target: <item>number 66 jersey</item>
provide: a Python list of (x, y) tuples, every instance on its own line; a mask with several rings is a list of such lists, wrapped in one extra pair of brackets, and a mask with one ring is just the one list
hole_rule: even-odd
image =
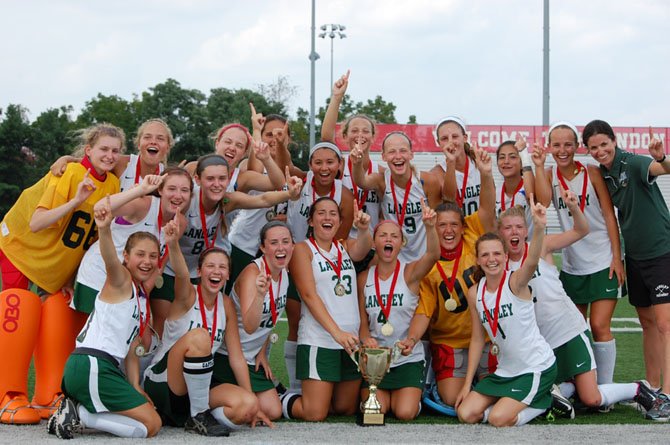
[(0, 248), (4, 254), (28, 279), (47, 292), (54, 293), (61, 289), (74, 274), (84, 254), (98, 237), (93, 215), (94, 204), (107, 195), (117, 193), (119, 189), (119, 179), (110, 173), (100, 178), (92, 169), (89, 176), (96, 188), (85, 201), (50, 227), (36, 232), (30, 231), (30, 222), (36, 209), (41, 208), (48, 210), (64, 205), (75, 197), (79, 184), (89, 170), (80, 163), (69, 163), (64, 174), (60, 178), (49, 173), (31, 187), (23, 191), (0, 225)]

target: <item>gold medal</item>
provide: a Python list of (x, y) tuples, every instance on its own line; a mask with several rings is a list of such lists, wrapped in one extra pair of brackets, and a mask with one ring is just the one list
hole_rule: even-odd
[(444, 306), (446, 310), (450, 312), (454, 311), (457, 307), (457, 303), (456, 302), (453, 298), (448, 298), (450, 299), (445, 300)]
[(343, 284), (342, 284), (338, 281), (334, 289), (336, 295), (340, 297), (344, 296), (346, 294), (346, 290)]
[(161, 289), (162, 288), (164, 284), (164, 280), (162, 276), (163, 275), (158, 275), (155, 281), (155, 286), (157, 289)]
[(392, 325), (387, 320), (387, 322), (383, 324), (381, 328), (381, 332), (384, 336), (388, 337), (392, 335), (394, 331), (394, 329)]
[(405, 247), (407, 245), (408, 241), (408, 240), (405, 234), (403, 234), (402, 239), (402, 247)]
[(273, 332), (274, 333), (271, 333), (269, 339), (272, 344), (276, 344), (279, 339), (279, 335)]
[(140, 343), (137, 347), (136, 345), (135, 352), (134, 350), (136, 356), (141, 357), (145, 356), (146, 355), (146, 351), (143, 345)]
[(500, 349), (498, 345), (494, 342), (491, 346), (490, 351), (493, 356), (498, 356), (500, 352)]
[(267, 221), (271, 221), (272, 220), (277, 216), (275, 211), (271, 210), (268, 210), (265, 215)]

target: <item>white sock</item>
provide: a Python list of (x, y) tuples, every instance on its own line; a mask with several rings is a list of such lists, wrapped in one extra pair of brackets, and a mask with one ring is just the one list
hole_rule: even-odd
[(545, 412), (547, 410), (528, 407), (520, 412), (517, 417), (517, 421), (515, 425), (518, 426), (524, 425)]
[(110, 433), (119, 437), (130, 438), (146, 438), (148, 434), (146, 427), (144, 424), (130, 417), (110, 412), (98, 413), (91, 413), (82, 405), (78, 405), (78, 412), (81, 422), (85, 427)]
[(286, 367), (289, 380), (289, 387), (288, 391), (295, 393), (301, 393), (302, 389), (301, 384), (303, 383), (296, 378), (296, 362), (297, 346), (297, 342), (287, 340), (284, 344), (284, 354)]
[(573, 396), (576, 390), (574, 383), (570, 382), (564, 382), (558, 385), (561, 393), (565, 398), (569, 398)]
[(211, 410), (210, 412), (215, 419), (221, 424), (227, 427), (232, 430), (239, 430), (242, 426), (236, 424), (226, 417), (223, 407), (219, 407)]
[(426, 340), (422, 340), (421, 342), (423, 346), (424, 350), (425, 362), (424, 381), (426, 387), (430, 386), (435, 380), (435, 374), (432, 368), (432, 357), (430, 347), (430, 342)]
[(293, 419), (292, 412), (292, 407), (295, 401), (301, 396), (295, 393), (286, 392), (286, 393), (280, 396), (280, 400), (282, 405), (282, 413), (284, 418), (289, 419)]
[(608, 406), (621, 401), (633, 399), (637, 393), (638, 387), (638, 383), (624, 383), (616, 384), (612, 383), (598, 386), (601, 396), (601, 406)]
[(489, 416), (492, 409), (492, 406), (490, 406), (486, 408), (483, 414), (483, 417), (481, 423), (487, 423), (488, 421)]
[(213, 358), (211, 354), (203, 357), (184, 357), (183, 373), (188, 393), (190, 404), (190, 413), (192, 417), (209, 409), (209, 394), (211, 378), (213, 373)]
[(616, 361), (616, 346), (615, 339), (605, 342), (593, 342), (593, 350), (597, 368), (597, 381), (598, 385), (612, 383), (613, 381), (614, 370)]

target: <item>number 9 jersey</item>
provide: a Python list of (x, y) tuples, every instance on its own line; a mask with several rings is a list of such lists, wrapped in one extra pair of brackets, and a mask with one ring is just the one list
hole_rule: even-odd
[(49, 173), (31, 187), (24, 190), (16, 202), (6, 215), (1, 224), (0, 247), (6, 256), (28, 279), (47, 292), (54, 293), (60, 290), (75, 273), (85, 252), (97, 239), (97, 229), (94, 222), (93, 211), (94, 204), (108, 194), (116, 194), (119, 190), (119, 179), (112, 174), (107, 174), (103, 182), (99, 180), (91, 173), (89, 177), (97, 187), (86, 201), (48, 228), (35, 233), (30, 230), (29, 224), (36, 209), (40, 207), (50, 210), (67, 203), (75, 197), (79, 185), (88, 170), (80, 163), (69, 163), (64, 174), (60, 178)]

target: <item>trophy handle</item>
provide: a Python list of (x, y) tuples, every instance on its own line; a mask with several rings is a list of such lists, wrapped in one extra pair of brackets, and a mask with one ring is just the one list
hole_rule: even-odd
[(349, 354), (348, 354), (351, 359), (355, 364), (357, 368), (357, 371), (360, 372), (360, 366), (358, 362), (355, 357), (355, 354), (358, 350), (358, 346), (357, 349), (351, 353)]

